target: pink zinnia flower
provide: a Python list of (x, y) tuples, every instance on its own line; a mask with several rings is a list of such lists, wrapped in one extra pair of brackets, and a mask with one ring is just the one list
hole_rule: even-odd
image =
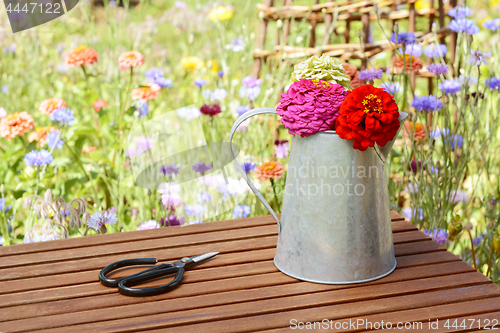
[(349, 92), (343, 86), (320, 80), (301, 79), (292, 84), (286, 93), (282, 94), (280, 103), (277, 108), (277, 113), (281, 116), (281, 120), (285, 128), (293, 135), (297, 134), (304, 137), (320, 132), (334, 129), (334, 125), (337, 118), (340, 106)]
[(118, 62), (120, 66), (121, 69), (127, 69), (133, 67), (138, 67), (144, 63), (144, 57), (140, 52), (136, 51), (129, 51), (121, 54), (118, 58)]
[(108, 105), (107, 101), (99, 99), (94, 102), (93, 106), (97, 113), (98, 112), (100, 111), (102, 107), (107, 107)]
[(67, 106), (65, 101), (59, 98), (54, 97), (54, 98), (45, 99), (40, 105), (39, 107), (39, 111), (43, 114), (50, 115), (57, 109), (62, 108), (66, 108)]

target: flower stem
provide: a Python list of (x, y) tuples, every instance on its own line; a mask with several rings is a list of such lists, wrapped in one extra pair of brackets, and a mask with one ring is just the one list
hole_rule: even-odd
[(471, 247), (473, 263), (473, 267), (477, 270), (475, 256), (475, 254), (473, 240), (470, 230), (468, 226), (464, 224), (465, 227), (468, 233), (471, 243)]
[(271, 183), (274, 196), (274, 200), (276, 205), (276, 209), (279, 210), (279, 203), (277, 195), (275, 188), (275, 185), (274, 180), (272, 177), (270, 180)]
[(490, 273), (491, 266), (493, 254), (494, 247), (493, 246), (493, 238), (492, 241), (490, 252), (489, 255), (488, 266), (486, 274), (487, 277), (489, 277)]

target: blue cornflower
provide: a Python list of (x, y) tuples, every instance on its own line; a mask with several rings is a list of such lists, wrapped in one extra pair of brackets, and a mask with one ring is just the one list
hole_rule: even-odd
[(372, 68), (370, 69), (361, 70), (358, 74), (358, 78), (361, 80), (368, 81), (372, 81), (376, 79), (380, 79), (381, 78), (383, 74), (383, 71), (384, 70), (380, 69), (377, 70)]
[(105, 225), (105, 224), (109, 225), (113, 225), (119, 220), (116, 216), (115, 212), (114, 212), (110, 210), (106, 210), (101, 213), (102, 212), (96, 212), (92, 214), (87, 224), (88, 227), (93, 229), (96, 231), (100, 231), (105, 232), (107, 231)]
[(262, 79), (258, 79), (251, 76), (246, 76), (242, 81), (242, 85), (247, 88), (253, 88), (261, 85), (262, 83)]
[(209, 170), (213, 167), (211, 163), (207, 165), (202, 161), (201, 161), (198, 163), (193, 165), (192, 168), (195, 172), (198, 172), (202, 174), (203, 175)]
[(499, 27), (500, 19), (496, 18), (498, 19), (489, 20), (485, 20), (482, 25), (483, 27), (492, 31), (496, 31)]
[(155, 81), (160, 78), (163, 78), (165, 74), (164, 73), (162, 69), (150, 69), (145, 73), (145, 77), (150, 80), (153, 81)]
[(242, 167), (246, 174), (248, 174), (257, 167), (256, 166), (254, 163), (246, 162), (244, 163), (243, 163)]
[(406, 46), (403, 52), (403, 48), (399, 48), (399, 52), (402, 54), (411, 55), (416, 57), (420, 57), (422, 55), (423, 51), (422, 47), (418, 43), (414, 43)]
[(159, 86), (163, 88), (172, 86), (172, 80), (164, 77), (164, 73), (162, 69), (150, 69), (145, 73), (145, 77), (151, 81), (151, 83), (155, 83), (159, 85)]
[(444, 135), (443, 137), (444, 143), (449, 145), (452, 150), (462, 148), (463, 144), (463, 137), (460, 135)]
[(208, 192), (201, 192), (203, 193), (198, 193), (196, 194), (197, 198), (197, 202), (199, 203), (203, 203), (208, 202), (212, 200), (212, 197), (210, 193)]
[(481, 242), (482, 241), (482, 237), (476, 237), (472, 239), (472, 242), (474, 246), (478, 246)]
[(194, 82), (194, 83), (196, 86), (201, 88), (203, 86), (207, 84), (207, 81), (203, 79), (196, 79)]
[(163, 78), (159, 78), (152, 82), (157, 84), (162, 88), (170, 88), (172, 86), (173, 82), (171, 79), (162, 77)]
[(398, 83), (394, 83), (384, 82), (385, 83), (381, 83), (380, 88), (382, 88), (386, 91), (393, 96), (395, 96), (400, 89), (400, 85)]
[(198, 217), (203, 215), (205, 212), (205, 206), (197, 204), (198, 205), (191, 205), (187, 204), (184, 206), (184, 210), (187, 216), (188, 215), (194, 215)]
[(478, 27), (476, 26), (472, 20), (463, 18), (465, 19), (460, 19), (452, 20), (449, 25), (450, 30), (455, 31), (453, 32), (461, 33), (476, 34), (480, 31)]
[(8, 90), (8, 86), (6, 85), (5, 85), (1, 87), (1, 92), (5, 94), (7, 94), (9, 89)]
[(409, 208), (405, 208), (402, 210), (402, 214), (406, 217), (410, 219), (411, 219), (415, 216), (416, 219), (419, 220), (423, 220), (423, 209), (421, 208), (413, 208), (415, 209)]
[(53, 160), (53, 158), (50, 152), (45, 149), (42, 149), (39, 151), (34, 150), (26, 154), (24, 158), (24, 162), (27, 166), (34, 167), (41, 167), (50, 164)]
[(4, 212), (8, 212), (11, 208), (11, 205), (7, 205), (6, 207), (6, 199), (4, 198), (0, 198), (0, 211)]
[(246, 217), (250, 214), (251, 210), (251, 209), (249, 206), (245, 205), (236, 205), (233, 211), (233, 217), (236, 218), (242, 218)]
[(485, 82), (489, 89), (500, 91), (500, 78), (494, 77), (490, 78), (492, 79), (487, 79)]
[(443, 106), (442, 102), (440, 101), (438, 97), (433, 95), (428, 95), (430, 96), (425, 96), (415, 97), (411, 105), (413, 107), (417, 110), (420, 111), (439, 111)]
[(437, 58), (444, 57), (444, 56), (447, 52), (447, 46), (443, 44), (436, 45), (434, 44), (430, 44), (425, 48), (424, 53), (428, 58)]
[(220, 71), (217, 73), (220, 78), (222, 78), (224, 76), (224, 72), (222, 71)]
[(471, 15), (473, 13), (472, 12), (470, 8), (466, 6), (465, 7), (459, 6), (455, 6), (457, 7), (452, 8), (448, 13), (449, 16), (454, 18), (457, 19), (463, 19)]
[(147, 100), (143, 99), (135, 101), (130, 105), (133, 106), (134, 106), (139, 113), (139, 118), (145, 117), (148, 115), (149, 111), (149, 106)]
[(161, 172), (165, 175), (163, 176), (169, 175), (167, 176), (171, 177), (175, 174), (176, 176), (179, 172), (179, 167), (178, 167), (174, 164), (172, 164), (167, 166), (163, 165), (161, 167)]
[(461, 88), (462, 84), (460, 81), (456, 80), (444, 80), (444, 82), (439, 85), (439, 89), (443, 91), (446, 94), (455, 94), (459, 92)]
[(68, 108), (59, 108), (61, 109), (57, 109), (52, 113), (51, 118), (51, 120), (58, 122), (60, 122), (62, 126), (65, 125), (72, 126), (71, 121), (74, 121), (75, 119), (73, 115), (73, 111)]
[(438, 243), (444, 245), (446, 244), (448, 236), (448, 234), (447, 230), (443, 229), (427, 229), (423, 230), (423, 233), (427, 235), (437, 242)]
[(244, 114), (245, 113), (250, 110), (250, 107), (248, 106), (241, 106), (236, 109), (236, 113), (240, 116)]
[(450, 130), (446, 128), (438, 128), (434, 130), (430, 133), (430, 136), (434, 138), (434, 139), (438, 138), (442, 136), (445, 137), (449, 135)]
[(390, 41), (396, 44), (398, 44), (403, 43), (407, 45), (415, 43), (417, 38), (415, 34), (412, 32), (408, 32), (404, 31), (399, 33), (394, 32), (390, 37)]
[(448, 73), (449, 69), (448, 65), (442, 64), (441, 63), (435, 64), (434, 63), (427, 66), (428, 71), (438, 76), (438, 75), (442, 75)]
[(430, 166), (429, 168), (429, 172), (436, 174), (440, 173), (439, 172), (439, 169), (433, 166)]
[(48, 134), (46, 138), (46, 141), (50, 149), (54, 149), (56, 148), (61, 150), (64, 144), (64, 141), (59, 139), (59, 131), (53, 131)]

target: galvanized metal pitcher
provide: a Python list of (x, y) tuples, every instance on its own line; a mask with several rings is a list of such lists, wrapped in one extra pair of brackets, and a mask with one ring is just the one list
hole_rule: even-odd
[[(277, 221), (279, 234), (274, 263), (279, 270), (288, 275), (301, 280), (329, 284), (345, 284), (365, 282), (381, 278), (391, 273), (396, 267), (392, 234), (389, 198), (385, 162), (394, 142), (389, 142), (383, 147), (376, 146), (365, 151), (354, 150), (352, 141), (339, 138), (335, 131), (322, 132), (306, 137), (294, 136), (292, 140), (282, 209), (281, 222), (269, 204), (252, 183), (237, 161), (232, 150), (232, 138), (238, 126), (247, 119), (255, 115), (267, 113), (277, 114), (274, 108), (258, 108), (247, 112), (238, 118), (231, 129), (229, 141), (232, 156), (237, 168), (258, 198)], [(406, 113), (400, 112), (400, 129), (407, 117)]]

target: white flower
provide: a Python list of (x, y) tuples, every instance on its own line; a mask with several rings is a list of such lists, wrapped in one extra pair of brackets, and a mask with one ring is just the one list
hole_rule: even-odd
[(246, 45), (245, 44), (245, 40), (244, 40), (242, 35), (240, 35), (236, 38), (233, 38), (230, 43), (231, 44), (226, 45), (226, 49), (230, 50), (233, 52), (239, 52), (244, 50)]
[(7, 115), (7, 111), (2, 107), (0, 107), (0, 119), (6, 117)]
[(196, 107), (192, 106), (194, 107), (183, 107), (177, 110), (176, 112), (179, 117), (189, 120), (199, 117), (201, 114), (200, 110)]
[(254, 86), (256, 87), (250, 88), (244, 87), (240, 88), (239, 93), (240, 97), (245, 98), (245, 97), (250, 99), (251, 100), (255, 100), (259, 95), (261, 91), (261, 88), (258, 86)]
[(222, 101), (223, 99), (227, 97), (227, 92), (225, 89), (221, 88), (216, 88), (212, 94), (211, 93), (211, 98), (214, 100), (218, 101)]
[(154, 220), (151, 220), (141, 223), (137, 229), (138, 230), (146, 230), (160, 228), (160, 225)]
[(462, 202), (465, 203), (469, 201), (469, 198), (466, 191), (460, 190), (452, 190), (450, 194), (450, 200), (454, 203), (458, 203)]
[(472, 50), (471, 49), (471, 53), (468, 58), (467, 63), (471, 64), (475, 66), (479, 66), (484, 63), (485, 64), (489, 64), (487, 60), (485, 59), (491, 57), (492, 53), (490, 52), (484, 53), (480, 51)]

